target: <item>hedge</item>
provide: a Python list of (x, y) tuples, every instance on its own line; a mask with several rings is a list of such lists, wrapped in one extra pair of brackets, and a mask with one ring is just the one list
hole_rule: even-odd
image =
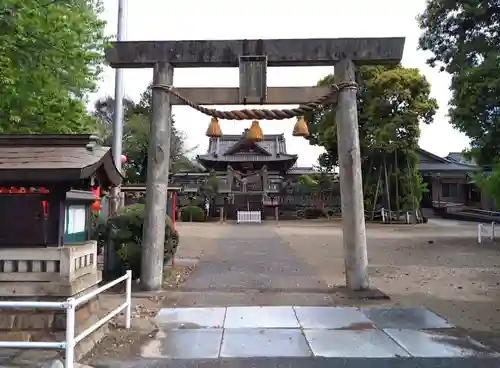
[[(98, 228), (97, 235), (99, 245), (104, 245), (113, 244), (118, 255), (119, 263), (117, 272), (123, 273), (127, 269), (132, 270), (133, 278), (138, 279), (141, 269), (141, 250), (144, 220), (145, 220), (145, 204), (133, 204), (122, 208), (117, 215), (109, 218), (105, 223), (101, 223)], [(171, 218), (167, 215), (165, 223), (164, 262), (167, 262), (176, 252), (179, 242), (179, 234), (174, 228)]]

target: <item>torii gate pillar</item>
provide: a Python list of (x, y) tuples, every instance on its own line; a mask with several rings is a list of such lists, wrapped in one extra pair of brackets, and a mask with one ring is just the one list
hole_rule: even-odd
[[(113, 68), (155, 68), (154, 80), (156, 84), (172, 85), (173, 67), (238, 67), (242, 58), (250, 60), (266, 60), (268, 67), (289, 66), (335, 66), (336, 83), (354, 81), (355, 64), (398, 64), (402, 58), (405, 38), (350, 38), (346, 39), (293, 39), (259, 40), (175, 41), (149, 41), (115, 42), (113, 47), (106, 50), (106, 59)], [(356, 88), (342, 89), (337, 96), (337, 123), (343, 230), (346, 282), (349, 289), (359, 291), (369, 288), (365, 225), (356, 97)], [(159, 290), (162, 286), (163, 236), (166, 206), (171, 126), (171, 105), (185, 103), (168, 95), (167, 90), (153, 90), (153, 118), (150, 136), (146, 201), (147, 219), (144, 229), (143, 256), (141, 279), (143, 287), (148, 290)], [(329, 88), (309, 87), (271, 87), (260, 92), (262, 104), (278, 105), (306, 103), (326, 94)], [(177, 93), (198, 105), (240, 105), (242, 97), (238, 88), (177, 88)]]
[[(366, 243), (365, 220), (361, 165), (357, 107), (356, 88), (346, 88), (339, 92), (336, 117), (338, 146), (339, 169), (343, 231), (344, 254), (346, 281), (347, 286), (353, 290), (364, 290), (369, 288), (367, 247)], [(351, 60), (343, 59), (335, 65), (335, 80), (346, 82), (355, 81), (355, 66)]]

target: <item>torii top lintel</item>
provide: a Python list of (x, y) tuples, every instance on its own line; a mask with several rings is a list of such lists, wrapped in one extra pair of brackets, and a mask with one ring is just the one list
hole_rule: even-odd
[(159, 62), (169, 62), (175, 67), (237, 67), (239, 63), (239, 56), (248, 55), (266, 55), (268, 66), (272, 67), (283, 66), (330, 66), (342, 59), (349, 59), (358, 64), (396, 64), (402, 59), (405, 37), (397, 38), (346, 38), (324, 39), (278, 39), (256, 40), (204, 40), (162, 41), (137, 41), (115, 42), (106, 52), (106, 60), (113, 68), (150, 68)]

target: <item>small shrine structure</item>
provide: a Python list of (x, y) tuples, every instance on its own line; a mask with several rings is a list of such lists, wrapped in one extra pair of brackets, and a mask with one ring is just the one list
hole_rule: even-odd
[[(99, 145), (96, 137), (89, 135), (12, 135), (0, 134), (0, 207), (3, 212), (0, 221), (0, 300), (32, 300), (57, 301), (81, 295), (96, 287), (102, 278), (97, 265), (97, 243), (92, 238), (92, 211), (96, 209), (96, 188), (104, 189), (121, 184), (122, 176), (114, 165), (110, 148)], [(7, 309), (1, 311), (2, 319), (0, 330), (21, 330), (31, 332), (39, 330), (60, 331), (65, 327), (64, 311), (37, 310), (25, 311)], [(97, 300), (91, 300), (76, 311), (77, 329), (89, 327), (94, 321)]]

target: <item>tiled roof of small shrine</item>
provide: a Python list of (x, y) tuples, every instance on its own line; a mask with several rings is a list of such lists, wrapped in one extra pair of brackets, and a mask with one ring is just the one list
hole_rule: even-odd
[(112, 157), (110, 147), (98, 145), (97, 138), (91, 135), (78, 134), (74, 135), (70, 134), (55, 135), (37, 134), (32, 135), (0, 134), (0, 182), (54, 182), (75, 181), (88, 178), (96, 173), (104, 183), (110, 185), (117, 185), (121, 183), (122, 176), (115, 166)]

